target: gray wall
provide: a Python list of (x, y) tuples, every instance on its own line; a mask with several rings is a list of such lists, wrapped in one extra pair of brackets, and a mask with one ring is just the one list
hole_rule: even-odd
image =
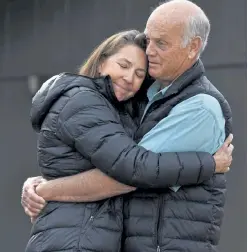
[[(160, 1), (152, 0), (101, 0), (24, 0), (8, 2), (4, 1), (0, 3), (0, 131), (0, 156), (2, 171), (0, 179), (0, 244), (3, 251), (23, 251), (26, 244), (31, 226), (20, 205), (20, 198), (21, 186), (26, 177), (38, 174), (38, 170), (36, 162), (36, 137), (31, 129), (29, 121), (29, 111), (31, 99), (27, 86), (27, 80), (26, 76), (30, 74), (49, 75), (64, 71), (75, 71), (92, 49), (103, 39), (113, 33), (122, 29), (135, 28), (143, 30), (147, 18), (152, 9)], [(205, 10), (211, 20), (212, 31), (207, 49), (203, 57), (209, 78), (227, 98), (233, 110), (235, 145), (234, 159), (231, 171), (228, 175), (228, 194), (220, 246), (220, 252), (246, 252), (246, 21), (246, 0), (228, 0), (208, 1), (200, 0), (196, 2)]]

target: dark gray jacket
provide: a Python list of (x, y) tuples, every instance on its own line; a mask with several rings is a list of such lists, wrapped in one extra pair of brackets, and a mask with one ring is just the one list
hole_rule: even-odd
[[(198, 185), (193, 185), (183, 186), (176, 192), (169, 189), (151, 192), (140, 190), (124, 197), (124, 203), (125, 207), (124, 216), (124, 238), (123, 251), (128, 252), (173, 252), (216, 252), (218, 243), (220, 238), (220, 231), (223, 215), (223, 209), (225, 201), (226, 179), (224, 174), (216, 174), (208, 180)], [(143, 121), (137, 130), (135, 138), (137, 142), (152, 128), (162, 119), (166, 117), (174, 106), (187, 99), (195, 95), (202, 93), (210, 95), (216, 98), (220, 104), (226, 121), (225, 128), (227, 137), (232, 131), (232, 117), (230, 108), (227, 102), (220, 92), (214, 87), (206, 77), (204, 68), (200, 59), (195, 65), (174, 82), (172, 86), (168, 89), (164, 98), (156, 102), (149, 108)], [(194, 162), (187, 157), (184, 162), (194, 166)], [(145, 100), (143, 106), (143, 111), (146, 104)]]
[[(119, 103), (114, 95), (109, 77), (94, 79), (72, 74), (61, 74), (46, 82), (34, 97), (31, 112), (32, 127), (39, 132), (38, 147), (38, 160), (41, 171), (44, 177), (51, 179), (76, 174), (96, 167), (123, 183), (144, 188), (165, 188), (179, 181), (180, 185), (201, 183), (213, 176), (215, 165), (212, 156), (206, 153), (184, 153), (180, 154), (172, 153), (156, 154), (137, 146), (132, 138), (137, 127), (133, 121), (126, 107), (127, 103)], [(94, 251), (115, 252), (120, 251), (123, 225), (123, 197), (116, 197), (94, 203), (71, 203), (49, 202), (35, 223), (33, 227), (26, 251), (30, 252), (65, 251), (69, 252), (82, 251)], [(188, 165), (187, 160), (195, 158), (199, 156), (199, 161), (194, 164)]]

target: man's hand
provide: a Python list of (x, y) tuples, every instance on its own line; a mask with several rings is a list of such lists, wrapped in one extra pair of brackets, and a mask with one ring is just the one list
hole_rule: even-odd
[(232, 153), (234, 149), (234, 147), (231, 143), (233, 139), (233, 135), (231, 133), (219, 150), (215, 153), (213, 157), (214, 157), (216, 165), (215, 173), (224, 173), (229, 171), (229, 168), (232, 162)]
[(36, 177), (32, 177), (27, 179), (24, 183), (22, 191), (21, 202), (22, 205), (26, 214), (31, 218), (31, 222), (33, 223), (36, 218), (41, 211), (45, 206), (46, 205), (46, 201), (41, 197), (36, 194), (36, 187), (41, 183), (46, 181), (45, 179), (40, 176)]

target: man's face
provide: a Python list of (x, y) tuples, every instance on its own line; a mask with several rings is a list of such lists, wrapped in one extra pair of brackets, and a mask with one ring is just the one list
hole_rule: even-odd
[(149, 18), (146, 27), (145, 32), (147, 39), (147, 48), (146, 52), (148, 57), (149, 63), (149, 74), (156, 79), (158, 79), (164, 82), (171, 82), (185, 71), (185, 64), (187, 64), (188, 58), (188, 47), (182, 49), (182, 39), (184, 24), (176, 22), (172, 20), (165, 21), (165, 18), (160, 16), (154, 16)]

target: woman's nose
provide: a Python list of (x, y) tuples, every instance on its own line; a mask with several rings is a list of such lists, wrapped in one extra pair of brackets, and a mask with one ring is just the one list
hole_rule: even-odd
[(124, 78), (128, 83), (128, 84), (132, 84), (133, 82), (134, 74), (131, 72), (130, 72), (126, 74)]

